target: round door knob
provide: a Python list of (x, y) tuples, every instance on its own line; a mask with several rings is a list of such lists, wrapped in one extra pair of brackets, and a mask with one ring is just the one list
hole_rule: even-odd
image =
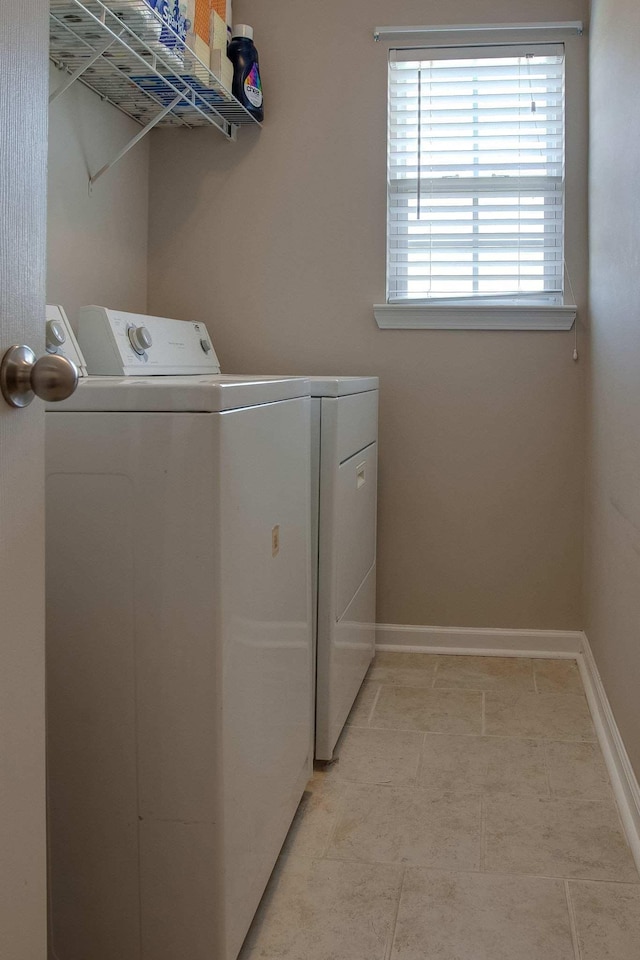
[(143, 355), (152, 345), (152, 339), (150, 334), (146, 327), (142, 326), (138, 327), (129, 327), (128, 333), (131, 344), (135, 352), (139, 355)]
[(58, 402), (66, 399), (75, 392), (79, 379), (78, 367), (65, 357), (47, 354), (38, 361), (32, 350), (24, 345), (16, 345), (9, 349), (5, 354), (0, 365), (0, 389), (6, 402), (14, 407), (21, 408), (28, 406), (36, 396), (48, 402)]
[(66, 335), (62, 324), (54, 320), (49, 320), (46, 325), (46, 348), (48, 353), (55, 353), (59, 347), (63, 345), (66, 341)]

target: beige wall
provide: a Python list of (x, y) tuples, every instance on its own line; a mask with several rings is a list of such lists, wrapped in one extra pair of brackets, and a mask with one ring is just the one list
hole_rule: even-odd
[[(402, 623), (541, 628), (580, 628), (583, 460), (583, 369), (572, 362), (572, 334), (403, 331), (378, 331), (371, 306), (385, 298), (385, 150), (386, 54), (372, 41), (375, 24), (525, 21), (577, 19), (586, 15), (582, 0), (472, 0), (444, 5), (431, 0), (331, 0), (323, 3), (235, 0), (235, 18), (254, 24), (264, 74), (267, 118), (263, 131), (242, 130), (238, 144), (227, 144), (210, 131), (153, 133), (151, 171), (149, 308), (154, 312), (207, 321), (227, 372), (376, 373), (381, 378), (379, 554), (379, 621)], [(569, 60), (569, 129), (568, 260), (577, 297), (584, 308), (586, 260), (586, 41), (573, 40)]]
[(589, 405), (589, 482), (585, 589), (586, 629), (618, 723), (635, 768), (640, 775), (640, 465), (640, 195), (638, 183), (640, 164), (640, 117), (636, 95), (640, 79), (640, 7), (635, 0), (593, 0), (593, 20), (591, 95), (591, 164), (590, 187), (591, 221), (591, 309)]
[[(63, 304), (73, 324), (79, 306), (89, 303), (101, 303), (118, 308), (145, 311), (147, 296), (148, 176), (149, 145), (143, 141), (115, 167), (96, 183), (91, 196), (88, 190), (88, 172), (94, 173), (141, 129), (137, 124), (77, 82), (53, 103), (50, 110), (48, 217), (48, 261), (47, 302)], [(52, 91), (62, 82), (63, 74), (51, 67), (50, 83)]]

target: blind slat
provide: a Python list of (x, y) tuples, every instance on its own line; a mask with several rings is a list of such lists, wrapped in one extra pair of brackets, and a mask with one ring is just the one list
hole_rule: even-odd
[[(470, 273), (446, 273), (438, 274), (436, 287), (440, 297), (445, 292), (443, 285), (455, 284), (457, 289), (455, 296), (459, 296), (461, 290), (470, 284), (479, 290), (495, 289), (499, 292), (503, 292), (507, 289), (517, 289), (520, 284), (531, 290), (531, 284), (539, 283), (541, 278), (535, 275), (522, 274), (515, 269), (513, 273), (497, 274), (490, 273), (484, 274), (480, 277), (475, 277)], [(423, 282), (431, 279), (427, 273), (421, 276), (417, 275), (414, 279)], [(541, 287), (539, 292), (547, 292), (547, 287)], [(492, 285), (504, 284), (504, 289)], [(552, 288), (557, 289), (558, 285), (554, 283)]]
[[(416, 259), (420, 253), (426, 255), (426, 248), (429, 247), (429, 256), (426, 260), (434, 259), (446, 252), (449, 255), (468, 252), (477, 252), (479, 256), (484, 256), (488, 253), (495, 255), (502, 253), (506, 259), (513, 258), (514, 250), (520, 255), (533, 252), (555, 258), (561, 251), (557, 248), (550, 246), (537, 246), (532, 242), (518, 244), (518, 241), (510, 245), (506, 237), (501, 240), (496, 238), (490, 243), (482, 245), (465, 243), (451, 244), (440, 243), (436, 240), (431, 244), (410, 246), (408, 252), (410, 258)], [(390, 257), (400, 262), (407, 258), (400, 256), (400, 247), (390, 249)]]
[[(513, 270), (506, 269), (512, 264), (502, 261), (492, 262), (478, 261), (478, 265), (484, 267), (483, 279), (500, 279), (503, 275), (535, 278), (537, 279), (544, 274), (544, 265), (539, 262), (527, 261), (521, 261), (513, 262)], [(444, 261), (438, 260), (433, 262), (429, 261), (425, 262), (411, 263), (412, 269), (424, 276), (428, 276), (433, 265), (437, 266), (439, 273), (439, 279), (443, 279), (448, 272), (457, 278), (459, 274), (458, 268), (466, 270), (470, 263), (458, 261)], [(470, 254), (468, 261), (473, 260)], [(425, 268), (420, 272), (419, 267)]]

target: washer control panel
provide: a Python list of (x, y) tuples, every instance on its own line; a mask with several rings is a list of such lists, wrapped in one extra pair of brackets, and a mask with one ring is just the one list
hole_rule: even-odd
[(46, 305), (45, 326), (46, 350), (48, 354), (63, 356), (73, 362), (79, 370), (80, 377), (87, 377), (86, 363), (73, 330), (64, 310), (60, 305)]
[(82, 308), (79, 313), (79, 328), (78, 337), (91, 375), (121, 376), (220, 374), (220, 366), (205, 324), (201, 323), (134, 314), (94, 305)]

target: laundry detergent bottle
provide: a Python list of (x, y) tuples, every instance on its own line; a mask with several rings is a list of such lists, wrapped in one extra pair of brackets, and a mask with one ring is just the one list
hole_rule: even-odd
[(263, 94), (260, 74), (258, 53), (253, 42), (253, 27), (243, 24), (238, 24), (233, 27), (233, 37), (227, 51), (228, 55), (234, 66), (234, 74), (232, 91), (237, 100), (254, 116), (257, 121), (261, 122), (264, 116), (263, 105)]

